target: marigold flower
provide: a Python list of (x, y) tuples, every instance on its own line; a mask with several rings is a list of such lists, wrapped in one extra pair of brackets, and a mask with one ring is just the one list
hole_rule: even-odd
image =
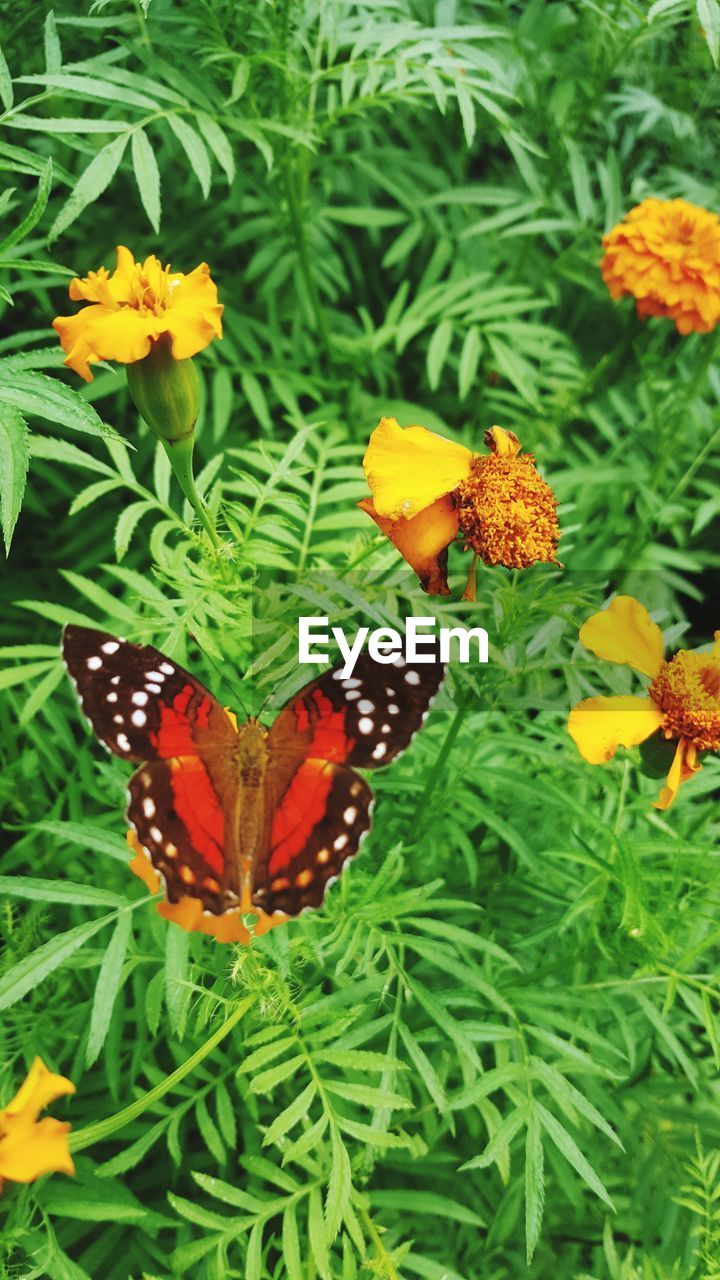
[(466, 546), (489, 565), (524, 568), (539, 562), (557, 564), (556, 553), (560, 534), (554, 495), (546, 481), (537, 472), (532, 454), (520, 456), (521, 446), (515, 434), (495, 426), (485, 434), (484, 441), (491, 452), (481, 456), (418, 425), (402, 429), (394, 418), (383, 418), (371, 435), (363, 466), (373, 496), (359, 503), (417, 573), (423, 589), (430, 594), (448, 595), (447, 549), (460, 532)]
[(74, 1166), (69, 1150), (67, 1136), (71, 1125), (46, 1116), (38, 1120), (39, 1113), (58, 1097), (75, 1092), (75, 1087), (69, 1079), (49, 1071), (40, 1058), (36, 1057), (24, 1082), (15, 1096), (0, 1112), (0, 1190), (5, 1179), (21, 1183), (28, 1183), (48, 1172), (75, 1173)]
[[(215, 915), (204, 911), (201, 900), (190, 896), (181, 898), (178, 902), (161, 901), (157, 906), (158, 913), (165, 919), (190, 932), (198, 931), (215, 938), (218, 942), (248, 944), (251, 940), (288, 921), (289, 917), (278, 912), (268, 916), (250, 901), (222, 915)], [(151, 892), (156, 893), (162, 888), (162, 880), (140, 844), (134, 831), (129, 829), (126, 836), (128, 845), (135, 855), (129, 865), (130, 870), (139, 877)], [(243, 922), (243, 916), (249, 914), (258, 917), (251, 933)]]
[(132, 254), (125, 246), (117, 246), (117, 267), (111, 275), (104, 266), (83, 279), (73, 278), (68, 294), (73, 301), (85, 301), (91, 304), (72, 316), (56, 318), (53, 323), (67, 356), (65, 363), (89, 383), (93, 377), (90, 365), (100, 360), (114, 360), (123, 364), (134, 364), (148, 356), (155, 342), (167, 335), (173, 357), (178, 361), (190, 358), (209, 345), (214, 338), (222, 336), (221, 318), (223, 307), (217, 302), (217, 290), (206, 263), (202, 263), (187, 275), (172, 271), (151, 254), (142, 264), (135, 262)]
[(634, 208), (603, 239), (605, 253), (601, 266), (603, 278), (613, 298), (618, 299), (627, 293), (635, 297), (638, 317), (663, 316), (673, 320), (680, 335), (712, 331), (720, 319), (720, 217), (680, 198), (669, 200), (648, 198)]
[(584, 759), (596, 765), (611, 760), (618, 746), (630, 747), (641, 744), (656, 733), (677, 743), (666, 781), (654, 806), (665, 811), (672, 805), (680, 785), (700, 769), (698, 752), (720, 751), (720, 631), (715, 633), (715, 644), (711, 653), (681, 650), (664, 661), (662, 633), (642, 604), (628, 596), (617, 596), (606, 609), (590, 617), (580, 629), (580, 639), (586, 648), (604, 660), (627, 664), (651, 679), (646, 696), (591, 697), (578, 703), (569, 714), (568, 729)]

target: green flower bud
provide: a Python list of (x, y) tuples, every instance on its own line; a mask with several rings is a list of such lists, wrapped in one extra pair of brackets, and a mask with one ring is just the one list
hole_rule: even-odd
[(192, 436), (199, 409), (200, 387), (198, 374), (191, 358), (178, 360), (172, 356), (171, 343), (165, 336), (154, 343), (148, 357), (127, 366), (128, 387), (135, 406), (152, 431), (167, 444), (174, 444), (185, 437)]

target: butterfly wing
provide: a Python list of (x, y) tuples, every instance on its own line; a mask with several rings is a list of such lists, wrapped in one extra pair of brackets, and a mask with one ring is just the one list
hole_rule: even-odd
[(425, 719), (445, 673), (441, 663), (412, 663), (398, 657), (391, 665), (380, 665), (363, 653), (350, 677), (343, 677), (342, 669), (330, 670), (308, 684), (288, 702), (271, 727), (268, 739), (269, 761), (266, 781), (268, 829), (263, 856), (256, 863), (253, 900), (266, 911), (281, 910), (293, 915), (308, 906), (318, 906), (330, 881), (337, 877), (345, 862), (356, 854), (362, 839), (370, 827), (372, 800), (371, 788), (352, 767), (373, 768), (387, 764), (404, 750)]
[(82, 708), (99, 739), (120, 758), (144, 762), (130, 780), (127, 818), (156, 869), (163, 875), (170, 902), (184, 896), (201, 898), (205, 908), (219, 914), (237, 903), (235, 866), (226, 857), (225, 814), (237, 811), (237, 777), (232, 762), (237, 733), (225, 710), (201, 683), (155, 648), (131, 644), (106, 632), (70, 625), (63, 635), (63, 655), (78, 692)]

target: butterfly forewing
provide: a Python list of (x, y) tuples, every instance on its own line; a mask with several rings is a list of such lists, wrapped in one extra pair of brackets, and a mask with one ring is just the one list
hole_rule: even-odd
[(232, 744), (236, 734), (231, 722), (215, 698), (192, 676), (152, 646), (134, 645), (103, 631), (68, 625), (63, 634), (63, 657), (77, 688), (82, 708), (97, 735), (111, 751), (123, 758), (134, 761), (196, 755), (200, 741)]

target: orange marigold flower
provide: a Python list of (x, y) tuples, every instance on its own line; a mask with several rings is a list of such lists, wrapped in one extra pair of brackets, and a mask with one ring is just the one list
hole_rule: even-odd
[(720, 320), (720, 217), (681, 198), (669, 200), (648, 198), (634, 208), (603, 239), (605, 253), (601, 266), (603, 278), (613, 298), (618, 299), (627, 293), (635, 298), (638, 317), (663, 316), (673, 320), (679, 333), (710, 332)]
[(73, 278), (68, 294), (73, 301), (85, 301), (91, 304), (72, 316), (56, 318), (53, 323), (67, 356), (64, 363), (89, 382), (93, 377), (90, 365), (100, 360), (114, 360), (123, 364), (133, 364), (147, 357), (155, 343), (166, 335), (175, 361), (189, 359), (209, 345), (215, 337), (222, 337), (221, 317), (223, 308), (217, 301), (217, 290), (206, 263), (202, 263), (187, 275), (172, 271), (151, 254), (142, 264), (134, 261), (132, 253), (125, 246), (117, 246), (117, 267), (111, 275), (104, 266), (83, 279)]
[(24, 1082), (15, 1096), (0, 1112), (0, 1189), (5, 1179), (21, 1183), (28, 1183), (47, 1173), (56, 1171), (74, 1175), (74, 1165), (69, 1150), (67, 1137), (71, 1124), (48, 1117), (38, 1118), (41, 1111), (57, 1098), (75, 1092), (75, 1087), (69, 1079), (49, 1071), (40, 1058), (36, 1057)]
[[(248, 944), (251, 940), (288, 921), (290, 917), (279, 912), (268, 915), (250, 902), (218, 916), (203, 910), (201, 899), (189, 897), (182, 897), (178, 902), (161, 901), (157, 906), (158, 914), (189, 932), (198, 931), (213, 937), (219, 942)], [(158, 893), (162, 887), (162, 879), (151, 863), (133, 830), (128, 830), (126, 838), (129, 846), (135, 855), (129, 865), (131, 871), (142, 880), (151, 892)], [(248, 914), (258, 917), (251, 932), (243, 922), (243, 916)]]
[(663, 810), (670, 808), (681, 784), (699, 770), (698, 752), (720, 750), (720, 631), (715, 633), (716, 644), (710, 653), (682, 650), (664, 661), (662, 633), (643, 606), (631, 596), (617, 596), (606, 609), (590, 617), (580, 629), (580, 641), (601, 659), (629, 665), (651, 680), (646, 696), (591, 697), (582, 701), (571, 710), (567, 728), (584, 758), (595, 765), (610, 760), (619, 746), (629, 747), (643, 743), (656, 733), (677, 744), (666, 782), (654, 806)]
[(424, 591), (437, 595), (449, 595), (447, 576), (447, 548), (460, 533), (466, 546), (489, 565), (524, 568), (538, 562), (557, 563), (556, 552), (560, 534), (554, 493), (537, 471), (532, 454), (520, 456), (521, 445), (514, 433), (493, 426), (483, 439), (491, 453), (481, 456), (418, 425), (402, 429), (394, 418), (383, 418), (371, 435), (363, 464), (372, 496), (359, 503), (417, 573)]

